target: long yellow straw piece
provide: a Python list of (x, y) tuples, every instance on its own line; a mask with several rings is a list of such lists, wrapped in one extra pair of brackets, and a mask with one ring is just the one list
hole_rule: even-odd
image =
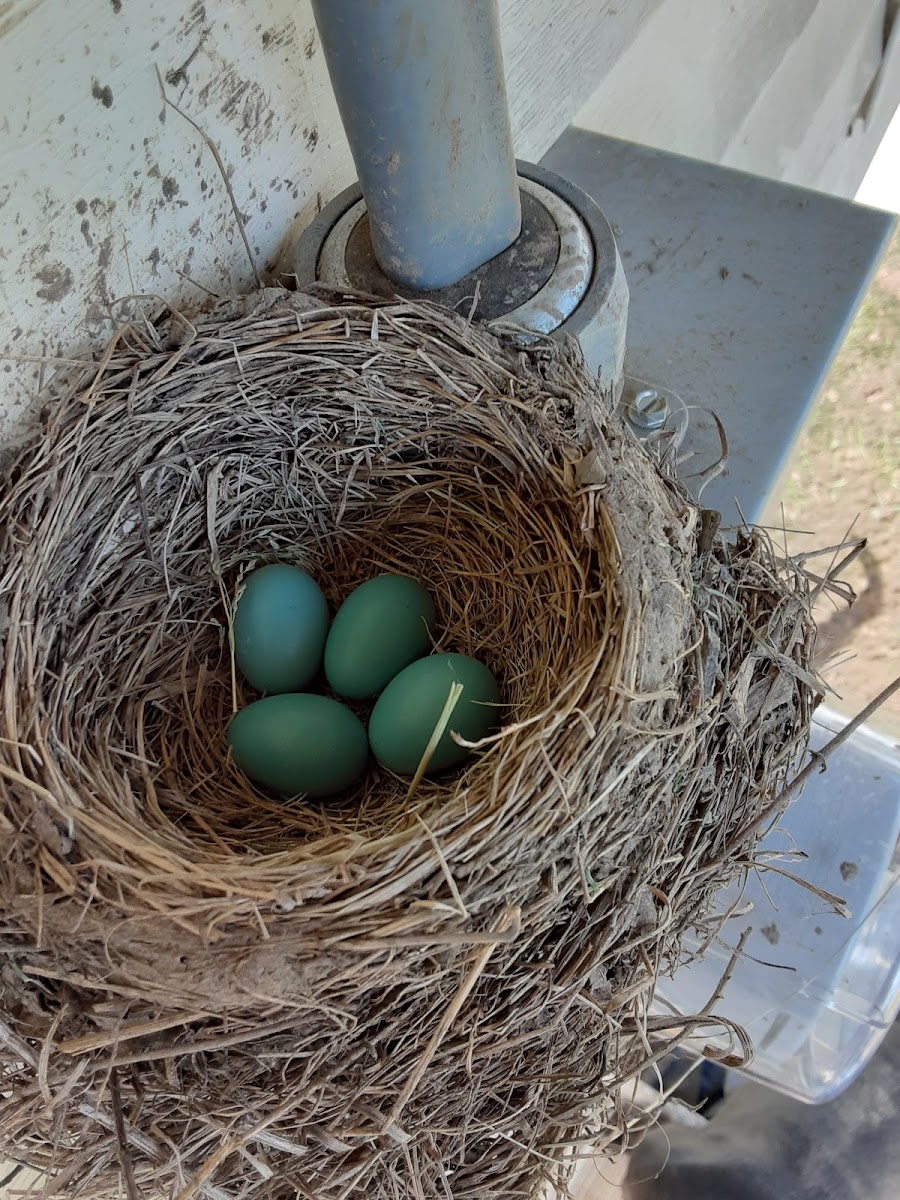
[(464, 684), (456, 682), (451, 685), (447, 700), (420, 761), (407, 793), (406, 802), (410, 801), (427, 769), (431, 758), (438, 744), (446, 729), (453, 712), (464, 689)]

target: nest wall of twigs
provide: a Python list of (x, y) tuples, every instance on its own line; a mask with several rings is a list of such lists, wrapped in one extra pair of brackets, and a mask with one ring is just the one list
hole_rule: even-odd
[[(242, 311), (129, 325), (47, 410), (43, 430), (20, 458), (2, 503), (2, 697), (0, 701), (0, 949), (0, 1153), (58, 1173), (48, 1195), (114, 1196), (510, 1199), (566, 1182), (572, 1146), (609, 1143), (629, 1123), (615, 1089), (662, 1051), (648, 1039), (647, 999), (655, 977), (678, 961), (680, 932), (703, 918), (713, 891), (751, 862), (758, 829), (802, 751), (816, 690), (806, 577), (759, 533), (742, 532), (731, 545), (705, 527), (702, 511), (615, 419), (575, 354), (550, 343), (517, 352), (458, 317), (422, 305), (318, 302), (267, 292)], [(410, 786), (373, 767), (355, 794), (332, 802), (279, 801), (254, 789), (227, 759), (226, 728), (234, 708), (252, 699), (232, 670), (227, 619), (244, 572), (274, 559), (311, 569), (333, 602), (380, 569), (418, 575), (437, 598), (441, 647), (476, 654), (497, 672), (505, 704), (503, 731), (457, 776)]]

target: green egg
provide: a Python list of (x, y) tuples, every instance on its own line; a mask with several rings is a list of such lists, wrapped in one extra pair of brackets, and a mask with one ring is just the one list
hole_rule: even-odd
[(463, 764), (470, 752), (458, 745), (450, 735), (454, 731), (468, 741), (478, 741), (499, 725), (499, 689), (493, 674), (477, 660), (460, 654), (442, 654), (420, 659), (407, 667), (388, 684), (375, 705), (369, 724), (369, 741), (379, 763), (398, 774), (411, 775), (415, 773), (443, 711), (454, 683), (463, 684), (463, 690), (445, 730), (430, 760), (428, 775)]
[(254, 781), (286, 795), (305, 794), (312, 797), (328, 796), (347, 788), (360, 777), (366, 766), (368, 747), (364, 726), (352, 711), (337, 701), (320, 695), (287, 693), (258, 700), (236, 714), (230, 725), (228, 738), (234, 759), (239, 768)]
[(259, 691), (274, 694), (299, 691), (314, 677), (321, 665), (329, 621), (327, 602), (313, 578), (300, 568), (286, 564), (271, 564), (251, 573), (239, 598), (234, 616), (233, 631), (236, 664), (249, 683)]
[(435, 622), (434, 604), (428, 592), (412, 577), (384, 573), (357, 587), (346, 599), (336, 614), (325, 646), (324, 667), (327, 680), (337, 694), (352, 699), (368, 698), (379, 694), (397, 674), (414, 661), (429, 653), (431, 646), (430, 632)]

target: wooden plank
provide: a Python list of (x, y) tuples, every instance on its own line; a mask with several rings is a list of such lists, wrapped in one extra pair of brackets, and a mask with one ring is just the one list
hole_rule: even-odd
[(554, 142), (601, 81), (635, 39), (644, 23), (671, 0), (556, 0), (501, 0), (501, 30), (515, 148), (518, 156), (536, 162)]
[[(872, 84), (884, 67), (883, 88), (896, 94), (900, 78), (900, 60), (884, 61), (883, 29), (884, 25), (883, 3), (868, 2), (849, 9), (841, 5), (837, 13), (819, 7), (803, 38), (797, 40), (735, 133), (722, 161), (754, 171), (763, 165), (783, 180), (835, 192), (852, 199), (876, 148), (858, 137), (857, 118)], [(876, 105), (868, 115), (870, 128), (876, 123), (883, 109)], [(772, 162), (772, 146), (780, 148), (779, 162)]]
[[(583, 127), (809, 186), (818, 186), (827, 159), (846, 139), (847, 128), (880, 64), (885, 0), (860, 0), (849, 6), (830, 0), (752, 0), (724, 5), (718, 0), (670, 0), (649, 19), (574, 119)], [(871, 149), (857, 141), (859, 179), (866, 168)]]

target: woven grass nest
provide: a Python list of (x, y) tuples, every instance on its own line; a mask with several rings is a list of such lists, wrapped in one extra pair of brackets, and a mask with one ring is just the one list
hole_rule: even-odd
[[(662, 463), (625, 429), (573, 350), (547, 341), (526, 350), (433, 306), (268, 293), (191, 322), (176, 314), (126, 326), (44, 411), (43, 427), (16, 464), (2, 502), (2, 701), (0, 705), (0, 947), (2, 951), (0, 1155), (56, 1172), (46, 1196), (506, 1200), (566, 1187), (574, 1148), (610, 1145), (631, 1120), (616, 1088), (663, 1052), (646, 1009), (655, 979), (679, 960), (681, 932), (703, 920), (715, 889), (752, 864), (756, 835), (801, 756), (817, 692), (807, 574), (755, 530), (723, 540)], [(234, 707), (252, 699), (233, 672), (227, 625), (242, 574), (267, 560), (293, 561), (313, 571), (332, 603), (378, 570), (420, 576), (437, 599), (442, 647), (478, 655), (498, 673), (505, 703), (503, 731), (458, 775), (416, 788), (373, 767), (357, 793), (334, 802), (279, 801), (254, 789), (227, 760), (226, 731)]]

